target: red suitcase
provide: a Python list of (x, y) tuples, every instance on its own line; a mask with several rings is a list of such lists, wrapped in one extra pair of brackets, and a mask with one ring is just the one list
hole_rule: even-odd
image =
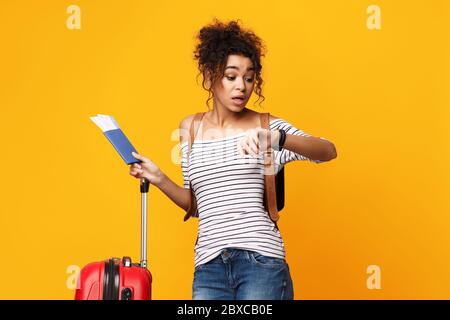
[(91, 263), (85, 266), (80, 272), (78, 283), (75, 295), (75, 300), (151, 300), (151, 289), (152, 277), (150, 272), (147, 268), (147, 254), (146, 250), (147, 228), (147, 195), (149, 187), (149, 182), (145, 179), (141, 179), (140, 187), (141, 197), (141, 263), (132, 264), (130, 257), (116, 258), (111, 258), (104, 261)]

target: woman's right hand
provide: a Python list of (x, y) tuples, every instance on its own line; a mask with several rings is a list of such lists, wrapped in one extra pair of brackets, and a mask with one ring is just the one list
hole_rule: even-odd
[(151, 183), (158, 186), (161, 182), (164, 176), (164, 175), (157, 165), (149, 159), (145, 157), (134, 152), (131, 154), (137, 159), (143, 161), (140, 163), (135, 163), (130, 166), (130, 175), (131, 175), (138, 179), (145, 178)]

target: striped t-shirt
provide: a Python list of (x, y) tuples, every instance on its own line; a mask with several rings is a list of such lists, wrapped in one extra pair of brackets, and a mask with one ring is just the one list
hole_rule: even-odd
[[(195, 248), (195, 267), (216, 258), (224, 248), (239, 248), (257, 252), (266, 256), (285, 259), (284, 243), (279, 231), (271, 220), (263, 204), (264, 186), (264, 171), (263, 156), (240, 155), (237, 148), (238, 141), (245, 136), (245, 132), (241, 133), (216, 139), (202, 140), (194, 140), (188, 166), (187, 157), (187, 140), (181, 144), (182, 156), (182, 171), (184, 179), (184, 188), (189, 189), (191, 181), (197, 202), (198, 232), (198, 238)], [(314, 160), (283, 148), (281, 151), (273, 151), (275, 169), (277, 173), (284, 164), (296, 160), (308, 160), (318, 163), (322, 161)], [(270, 122), (270, 131), (284, 129), (287, 134), (305, 136), (310, 136), (282, 119), (275, 119)], [(202, 125), (199, 126), (198, 136), (201, 136)]]

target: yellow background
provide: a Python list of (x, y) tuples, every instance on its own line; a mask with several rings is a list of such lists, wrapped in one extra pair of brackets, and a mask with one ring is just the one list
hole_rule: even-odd
[[(137, 180), (128, 175), (128, 168), (89, 117), (98, 113), (113, 115), (139, 152), (152, 159), (174, 181), (182, 185), (181, 167), (170, 159), (177, 149), (179, 121), (186, 115), (205, 110), (206, 94), (195, 81), (197, 71), (192, 56), (196, 31), (215, 17), (226, 20), (239, 18), (265, 41), (268, 51), (263, 63), (265, 101), (262, 108), (250, 104), (251, 109), (271, 112), (311, 134), (328, 138), (337, 146), (338, 158), (328, 163), (293, 162), (286, 167), (286, 204), (280, 223), (295, 288), (295, 299), (450, 299), (450, 198), (449, 59), (450, 2), (445, 0), (423, 1), (124, 1), (2, 1), (0, 6), (0, 137), (1, 141), (0, 290), (1, 299), (73, 299), (74, 291), (67, 288), (67, 267), (127, 254), (139, 260), (140, 193)], [(154, 277), (153, 294), (154, 299), (191, 299), (196, 221), (182, 222), (184, 212), (152, 185), (149, 194), (149, 264)], [(66, 7), (76, 3), (81, 9), (81, 30), (68, 30)], [(366, 8), (373, 3), (381, 8), (381, 30), (368, 30)], [(369, 290), (366, 285), (368, 265), (381, 267), (381, 290)]]

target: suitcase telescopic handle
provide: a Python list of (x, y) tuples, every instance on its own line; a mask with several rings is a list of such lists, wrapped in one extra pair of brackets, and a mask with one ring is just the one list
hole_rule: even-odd
[(140, 266), (146, 269), (147, 265), (147, 196), (149, 188), (150, 183), (146, 178), (141, 178), (140, 182), (141, 202), (141, 259)]

